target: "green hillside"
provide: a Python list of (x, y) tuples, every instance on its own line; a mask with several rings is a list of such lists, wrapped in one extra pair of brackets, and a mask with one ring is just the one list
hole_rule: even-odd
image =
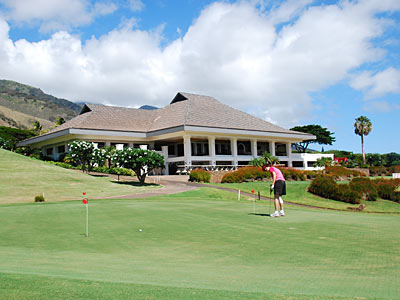
[[(16, 82), (7, 80), (0, 80), (0, 107), (4, 107), (16, 112), (53, 122), (59, 117), (69, 120), (76, 116), (80, 111), (82, 106), (64, 99), (57, 98), (53, 96), (46, 94), (40, 89), (36, 88)], [(0, 111), (0, 120), (2, 120), (4, 125), (23, 128), (28, 126), (19, 120), (16, 120), (13, 113), (3, 113), (4, 109)]]
[(44, 194), (46, 201), (52, 201), (73, 200), (82, 199), (82, 192), (86, 192), (89, 198), (98, 198), (111, 196), (132, 194), (144, 191), (156, 187), (154, 186), (137, 187), (125, 184), (120, 184), (107, 177), (96, 177), (84, 174), (79, 171), (70, 170), (55, 166), (48, 163), (27, 157), (5, 150), (0, 149), (0, 203), (33, 202), (35, 196)]

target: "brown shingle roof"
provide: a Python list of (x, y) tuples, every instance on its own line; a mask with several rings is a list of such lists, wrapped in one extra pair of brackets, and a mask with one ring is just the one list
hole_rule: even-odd
[(84, 107), (80, 115), (49, 132), (50, 133), (69, 128), (108, 130), (140, 132), (148, 132), (170, 128), (184, 125), (217, 128), (263, 131), (270, 132), (304, 134), (288, 130), (221, 103), (212, 97), (186, 93), (178, 93), (172, 102), (164, 108), (153, 110), (148, 110), (118, 107), (100, 105), (88, 104)]

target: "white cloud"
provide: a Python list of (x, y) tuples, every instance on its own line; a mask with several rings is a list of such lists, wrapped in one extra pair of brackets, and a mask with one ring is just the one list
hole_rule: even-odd
[(386, 101), (373, 101), (365, 103), (364, 108), (365, 111), (376, 113), (386, 113), (391, 112), (391, 111), (396, 109), (395, 106), (392, 105)]
[(135, 12), (135, 11), (139, 11), (143, 10), (145, 6), (143, 2), (140, 0), (128, 0), (128, 4), (131, 10)]
[(72, 27), (89, 24), (96, 17), (114, 12), (118, 8), (115, 4), (110, 2), (108, 3), (97, 2), (93, 5), (87, 0), (28, 0), (0, 0), (0, 2), (9, 10), (6, 14), (7, 19), (21, 24), (30, 23), (40, 26), (40, 30), (44, 32), (50, 32), (63, 29), (68, 29)]
[[(297, 5), (294, 0), (273, 9), (273, 13), (269, 14), (250, 2), (229, 3), (219, 2), (206, 7), (192, 24), (187, 32), (182, 32), (182, 37), (165, 45), (161, 29), (150, 31), (139, 30), (130, 26), (123, 26), (100, 37), (84, 42), (64, 31), (55, 33), (48, 39), (34, 44), (21, 39), (14, 43), (8, 38), (8, 24), (0, 21), (0, 76), (37, 86), (54, 95), (77, 101), (92, 101), (132, 107), (143, 104), (163, 106), (171, 100), (177, 91), (184, 91), (211, 95), (227, 104), (253, 113), (288, 127), (296, 124), (314, 109), (309, 93), (325, 88), (348, 77), (353, 71), (368, 62), (380, 60), (385, 53), (374, 47), (370, 40), (384, 33), (387, 22), (381, 17), (375, 17), (375, 13), (399, 8), (399, 1), (382, 0), (379, 7), (375, 1), (361, 1), (355, 2), (344, 1), (337, 5), (311, 6), (307, 0)], [(396, 82), (390, 87), (379, 85), (379, 77), (366, 73), (351, 82), (354, 87), (379, 91), (391, 89), (396, 91)], [(274, 24), (285, 22), (285, 26), (278, 30)]]
[(355, 89), (364, 91), (366, 99), (378, 98), (385, 95), (389, 93), (400, 93), (400, 70), (390, 67), (375, 74), (371, 72), (364, 72), (354, 77), (351, 82), (351, 86)]

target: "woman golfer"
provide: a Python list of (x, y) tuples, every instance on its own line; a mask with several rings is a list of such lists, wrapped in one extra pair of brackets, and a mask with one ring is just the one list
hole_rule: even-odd
[[(270, 216), (273, 217), (285, 216), (284, 210), (284, 206), (283, 202), (282, 195), (286, 195), (286, 188), (285, 179), (282, 173), (278, 168), (274, 167), (271, 165), (264, 165), (263, 168), (264, 171), (269, 171), (271, 174), (273, 181), (270, 188), (272, 192), (273, 189), (274, 191), (274, 198), (275, 212)], [(278, 211), (278, 210), (280, 206), (280, 211)]]

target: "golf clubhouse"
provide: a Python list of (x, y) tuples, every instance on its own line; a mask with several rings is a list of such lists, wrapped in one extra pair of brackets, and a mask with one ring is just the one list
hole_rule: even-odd
[(261, 155), (266, 151), (280, 159), (281, 164), (301, 169), (314, 169), (313, 165), (319, 157), (333, 155), (292, 153), (292, 143), (315, 139), (313, 135), (288, 130), (233, 108), (218, 101), (212, 97), (179, 92), (167, 106), (153, 110), (128, 108), (90, 104), (86, 104), (78, 116), (57, 127), (45, 134), (20, 142), (18, 146), (28, 146), (42, 149), (43, 155), (48, 156), (56, 160), (62, 155), (68, 152), (68, 143), (74, 140), (82, 140), (95, 143), (98, 148), (114, 146), (118, 149), (125, 147), (137, 147), (157, 151), (165, 157), (165, 168), (161, 170), (162, 174), (180, 174), (185, 173), (194, 168), (201, 167), (212, 170), (219, 169), (234, 169), (248, 164), (252, 159)]

